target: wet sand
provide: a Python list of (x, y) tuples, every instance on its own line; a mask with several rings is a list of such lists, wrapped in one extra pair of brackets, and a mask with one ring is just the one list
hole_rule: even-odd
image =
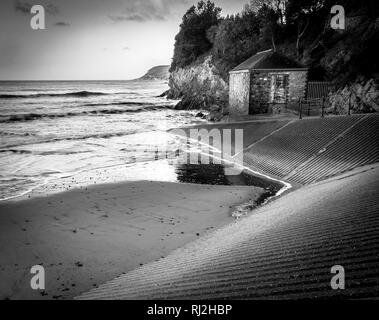
[[(147, 263), (164, 257), (172, 251), (201, 236), (234, 220), (231, 216), (234, 207), (248, 200), (256, 199), (265, 191), (261, 188), (246, 186), (218, 186), (141, 181), (116, 184), (105, 184), (72, 190), (48, 196), (18, 201), (9, 201), (0, 203), (0, 299), (60, 299), (71, 298), (113, 278)], [(30, 268), (35, 264), (43, 265), (46, 273), (46, 287), (44, 291), (32, 290), (30, 286), (31, 277)]]

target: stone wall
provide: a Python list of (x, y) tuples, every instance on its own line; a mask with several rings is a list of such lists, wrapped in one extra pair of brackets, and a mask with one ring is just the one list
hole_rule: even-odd
[(249, 112), (250, 114), (265, 113), (268, 111), (269, 103), (270, 99), (271, 85), (271, 74), (267, 72), (254, 72), (251, 74), (250, 89), (250, 101)]
[(305, 71), (293, 71), (289, 72), (289, 92), (287, 102), (290, 103), (294, 103), (298, 101), (300, 97), (301, 99), (305, 97), (307, 84), (307, 71), (303, 70)]
[(251, 76), (251, 81), (250, 86), (251, 90), (250, 97), (250, 114), (272, 112), (271, 104), (273, 104), (273, 98), (274, 96), (273, 91), (275, 87), (274, 84), (275, 75), (282, 74), (288, 75), (288, 90), (284, 93), (287, 97), (282, 97), (281, 101), (287, 101), (287, 103), (296, 103), (300, 98), (304, 98), (305, 96), (307, 81), (307, 71), (289, 71), (267, 72), (254, 72)]
[(241, 115), (245, 115), (249, 114), (249, 94), (250, 72), (239, 72), (237, 73), (231, 73), (229, 77), (229, 112), (233, 114)]

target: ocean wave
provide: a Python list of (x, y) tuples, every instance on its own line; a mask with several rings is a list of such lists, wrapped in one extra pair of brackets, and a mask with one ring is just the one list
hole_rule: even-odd
[[(7, 115), (0, 115), (0, 123), (18, 122), (38, 120), (44, 118), (51, 118), (49, 119), (61, 118), (77, 116), (91, 115), (112, 114), (134, 113), (164, 109), (169, 109), (172, 107), (168, 105), (158, 105), (142, 103), (141, 108), (119, 109), (110, 108), (108, 109), (88, 110), (77, 112), (55, 113), (26, 113)], [(124, 105), (137, 105), (134, 103), (129, 103), (125, 102)], [(110, 105), (115, 105), (114, 103)]]
[[(53, 137), (45, 139), (16, 143), (12, 144), (4, 145), (0, 148), (0, 153), (7, 153), (5, 152), (21, 154), (35, 153), (35, 151), (16, 149), (13, 148), (22, 146), (39, 144), (48, 143), (52, 143), (62, 141), (72, 141), (83, 140), (92, 138), (103, 139), (107, 139), (115, 137), (128, 136), (142, 131), (139, 130), (131, 130), (127, 131), (116, 132), (104, 133), (98, 133), (83, 135), (67, 137)], [(46, 155), (50, 153), (50, 151), (43, 151), (37, 153), (41, 155)]]
[(81, 105), (83, 106), (96, 106), (105, 105), (103, 106), (110, 105), (129, 105), (133, 106), (133, 105), (137, 106), (141, 106), (143, 105), (148, 106), (152, 106), (156, 104), (145, 102), (125, 101), (122, 101), (124, 102), (116, 102), (104, 103), (100, 102), (98, 103), (91, 103)]
[(86, 150), (81, 150), (77, 151), (73, 150), (61, 150), (41, 151), (35, 151), (20, 149), (0, 149), (0, 153), (4, 153), (23, 154), (29, 154), (45, 156), (50, 155), (68, 155), (85, 153), (89, 153), (92, 151)]
[(27, 94), (2, 94), (0, 95), (0, 99), (19, 99), (30, 98), (51, 97), (86, 97), (91, 96), (110, 95), (115, 93), (94, 92), (90, 91), (73, 91), (75, 92), (59, 93), (49, 93)]
[(7, 153), (24, 154), (32, 154), (33, 152), (29, 150), (25, 150), (11, 149), (0, 149), (0, 153)]
[[(6, 136), (4, 137), (11, 136), (22, 137), (35, 136), (36, 134), (28, 132), (22, 132), (18, 133), (16, 132), (0, 131), (0, 136)], [(1, 119), (0, 121), (1, 123)]]

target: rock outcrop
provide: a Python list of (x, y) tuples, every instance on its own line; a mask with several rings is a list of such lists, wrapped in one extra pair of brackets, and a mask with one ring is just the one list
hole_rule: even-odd
[(177, 104), (176, 109), (201, 109), (211, 111), (209, 117), (213, 120), (217, 120), (221, 117), (223, 108), (226, 106), (228, 99), (228, 84), (219, 75), (214, 65), (212, 64), (210, 55), (205, 58), (190, 66), (173, 71), (170, 75), (169, 82), (169, 87), (170, 87), (167, 98), (172, 99), (181, 99), (181, 101)]
[(329, 107), (327, 111), (333, 113), (340, 114), (344, 114), (348, 113), (349, 106), (350, 104), (350, 111), (354, 113), (379, 112), (379, 93), (377, 88), (377, 84), (373, 78), (369, 80), (359, 80), (338, 90), (335, 92), (330, 94), (328, 98), (329, 102)]

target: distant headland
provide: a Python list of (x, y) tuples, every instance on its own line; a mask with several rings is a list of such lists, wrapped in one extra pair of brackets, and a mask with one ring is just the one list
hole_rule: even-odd
[(169, 78), (169, 70), (170, 66), (168, 65), (159, 65), (161, 66), (156, 66), (149, 69), (145, 75), (138, 79), (143, 80), (168, 80)]

